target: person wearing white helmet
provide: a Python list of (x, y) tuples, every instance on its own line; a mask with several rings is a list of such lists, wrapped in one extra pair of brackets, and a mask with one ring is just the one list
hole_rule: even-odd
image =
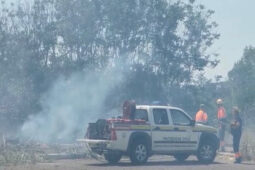
[(226, 125), (226, 115), (225, 108), (223, 106), (223, 100), (219, 98), (216, 102), (218, 106), (217, 116), (219, 124), (219, 133), (220, 145), (220, 149), (221, 151), (225, 151), (224, 142), (225, 133)]

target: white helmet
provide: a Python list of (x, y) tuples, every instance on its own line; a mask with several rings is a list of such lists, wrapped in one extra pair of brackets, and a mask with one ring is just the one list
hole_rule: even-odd
[(219, 100), (218, 98), (216, 102), (218, 105), (223, 104), (223, 100), (219, 98)]

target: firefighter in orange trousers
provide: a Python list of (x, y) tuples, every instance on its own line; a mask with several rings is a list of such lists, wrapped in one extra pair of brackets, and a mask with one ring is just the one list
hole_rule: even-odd
[(225, 133), (226, 127), (226, 114), (225, 110), (223, 106), (223, 100), (221, 99), (217, 99), (216, 104), (217, 102), (218, 107), (217, 116), (219, 124), (219, 130), (218, 128), (219, 132), (220, 146), (220, 151), (225, 151), (224, 142)]
[(206, 124), (208, 122), (208, 118), (207, 114), (204, 110), (204, 104), (201, 104), (200, 107), (199, 111), (197, 112), (195, 117), (195, 121), (199, 123)]
[(234, 120), (232, 120), (230, 128), (231, 128), (231, 133), (233, 137), (233, 148), (235, 155), (235, 163), (241, 163), (242, 160), (241, 155), (239, 151), (240, 139), (241, 139), (242, 129), (242, 121), (239, 114), (240, 111), (239, 111), (238, 107), (233, 107), (232, 114), (232, 119)]

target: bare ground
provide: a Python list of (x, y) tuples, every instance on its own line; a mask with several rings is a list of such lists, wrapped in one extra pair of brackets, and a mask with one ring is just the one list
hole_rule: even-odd
[(134, 170), (138, 169), (147, 170), (155, 170), (153, 169), (162, 170), (170, 169), (179, 170), (255, 170), (255, 164), (251, 163), (233, 164), (233, 159), (228, 157), (227, 159), (223, 156), (218, 156), (213, 164), (207, 165), (200, 164), (195, 157), (191, 157), (183, 163), (176, 162), (172, 157), (166, 156), (154, 156), (149, 159), (148, 163), (144, 165), (138, 166), (131, 165), (129, 159), (124, 157), (121, 162), (116, 165), (109, 165), (105, 162), (100, 162), (96, 160), (90, 159), (65, 160), (60, 160), (49, 163), (38, 163), (33, 165), (29, 164), (25, 165), (9, 166), (0, 166), (0, 170), (98, 170), (102, 169), (107, 170)]

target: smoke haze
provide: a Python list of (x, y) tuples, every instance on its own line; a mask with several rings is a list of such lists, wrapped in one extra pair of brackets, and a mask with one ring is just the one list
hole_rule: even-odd
[(104, 111), (105, 100), (109, 94), (116, 86), (122, 82), (122, 75), (120, 71), (116, 69), (114, 71), (106, 70), (100, 73), (92, 72), (88, 74), (80, 73), (73, 74), (70, 78), (67, 79), (63, 77), (59, 78), (51, 89), (42, 97), (41, 101), (42, 110), (39, 114), (31, 116), (27, 122), (23, 126), (21, 132), (22, 136), (46, 142), (64, 141), (65, 142), (73, 140), (78, 136), (83, 137), (85, 132), (85, 126), (91, 121), (95, 121)]

